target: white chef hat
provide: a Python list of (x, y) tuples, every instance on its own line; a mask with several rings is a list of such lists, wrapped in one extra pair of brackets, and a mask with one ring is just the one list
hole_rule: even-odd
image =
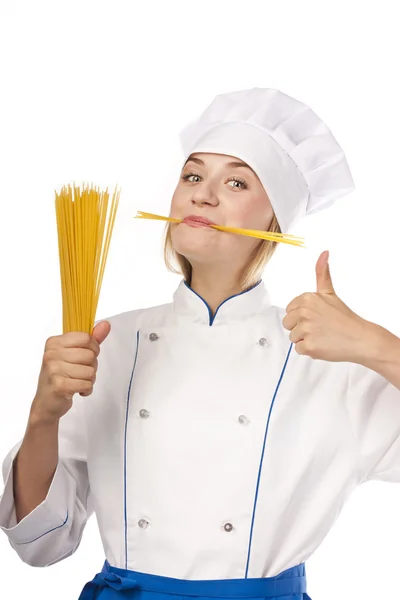
[(268, 195), (282, 232), (287, 234), (301, 218), (330, 206), (339, 198), (354, 190), (354, 182), (344, 152), (324, 122), (305, 104), (275, 89), (263, 88), (252, 88), (218, 95), (198, 118), (189, 123), (180, 133), (180, 138), (185, 162), (191, 153), (208, 152), (235, 156), (245, 162), (255, 171)]

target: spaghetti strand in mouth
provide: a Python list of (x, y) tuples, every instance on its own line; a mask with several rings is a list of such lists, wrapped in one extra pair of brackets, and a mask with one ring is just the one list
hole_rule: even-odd
[[(270, 241), (284, 243), (301, 247), (306, 248), (304, 244), (304, 238), (288, 234), (240, 228), (232, 227), (227, 227), (211, 223), (207, 223), (208, 227), (210, 227), (220, 231), (253, 237)], [(167, 221), (176, 223), (180, 223), (184, 222), (184, 219), (179, 219), (157, 215), (150, 213), (138, 211), (136, 216), (133, 218), (143, 219)]]

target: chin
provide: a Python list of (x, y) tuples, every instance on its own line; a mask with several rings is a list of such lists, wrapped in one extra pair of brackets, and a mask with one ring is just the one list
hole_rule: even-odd
[(173, 244), (174, 250), (179, 254), (185, 257), (189, 262), (206, 263), (210, 263), (215, 262), (215, 251), (210, 247), (204, 245), (194, 244)]
[(201, 262), (213, 262), (215, 259), (215, 252), (212, 251), (211, 248), (201, 247), (193, 245), (185, 245), (181, 244), (175, 245), (173, 245), (175, 251), (190, 261)]

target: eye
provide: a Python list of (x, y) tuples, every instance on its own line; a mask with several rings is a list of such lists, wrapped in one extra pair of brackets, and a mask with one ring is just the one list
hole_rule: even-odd
[(181, 179), (184, 181), (196, 182), (192, 180), (189, 178), (193, 177), (196, 177), (201, 178), (201, 176), (196, 173), (192, 172), (190, 172), (183, 175), (182, 175)]
[[(248, 187), (246, 183), (243, 179), (237, 177), (233, 177), (228, 180), (231, 181), (238, 183), (240, 185), (242, 189), (246, 189)], [(239, 188), (239, 186), (230, 186), (233, 187)]]

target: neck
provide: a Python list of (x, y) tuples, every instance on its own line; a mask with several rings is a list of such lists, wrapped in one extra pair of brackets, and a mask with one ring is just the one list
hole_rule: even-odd
[(241, 278), (241, 274), (236, 272), (231, 272), (227, 269), (220, 270), (207, 265), (208, 266), (192, 267), (192, 276), (190, 285), (191, 289), (204, 299), (208, 304), (213, 316), (219, 305), (225, 300), (230, 297), (241, 293), (243, 290), (240, 283)]

